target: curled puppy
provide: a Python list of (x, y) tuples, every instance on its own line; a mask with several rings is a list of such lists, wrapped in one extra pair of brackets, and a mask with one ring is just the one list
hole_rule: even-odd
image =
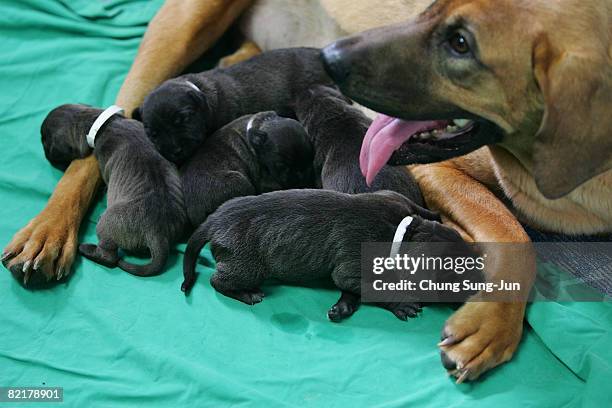
[[(161, 273), (167, 260), (170, 244), (184, 232), (186, 217), (180, 179), (175, 167), (162, 157), (147, 138), (141, 123), (115, 115), (97, 132), (94, 152), (99, 164), (102, 176), (108, 187), (106, 211), (102, 215), (97, 225), (98, 245), (83, 244), (78, 247), (81, 254), (97, 263), (110, 267), (118, 266), (129, 273), (140, 276), (151, 276)], [(41, 133), (46, 157), (56, 166), (64, 166), (74, 159), (84, 157), (92, 153), (85, 137), (96, 118), (104, 111), (83, 105), (63, 105), (50, 112), (42, 124)], [(118, 248), (139, 252), (148, 249), (152, 258), (150, 263), (145, 265), (135, 265), (119, 259)]]
[(188, 217), (193, 226), (198, 226), (221, 205), (232, 198), (285, 189), (313, 187), (314, 179), (312, 164), (314, 154), (306, 131), (297, 120), (280, 117), (274, 112), (263, 112), (258, 114), (244, 116), (225, 126), (210, 136), (180, 170)]
[(220, 128), (243, 115), (266, 111), (274, 111), (283, 116), (292, 116), (295, 97), (315, 84), (332, 84), (331, 79), (326, 74), (320, 58), (320, 50), (313, 48), (293, 48), (265, 52), (246, 61), (227, 68), (219, 68), (197, 74), (188, 74), (166, 81), (145, 98), (143, 105), (134, 112), (134, 117), (142, 121), (149, 137), (164, 157), (178, 164), (184, 162), (207, 137)]
[(321, 174), (316, 187), (352, 194), (388, 190), (395, 191), (404, 195), (419, 205), (425, 205), (417, 183), (406, 168), (385, 166), (371, 185), (368, 186), (359, 166), (359, 160), (362, 142), (372, 121), (336, 89), (324, 86), (315, 86), (298, 96), (296, 106), (296, 115), (308, 132), (315, 151), (314, 167), (316, 174)]
[[(198, 254), (207, 241), (211, 243), (211, 251), (217, 262), (217, 268), (210, 281), (213, 287), (222, 294), (251, 305), (262, 301), (264, 295), (259, 287), (265, 279), (274, 278), (293, 284), (305, 284), (322, 279), (331, 279), (342, 292), (340, 300), (327, 313), (331, 320), (338, 321), (351, 315), (357, 309), (361, 291), (361, 242), (391, 242), (399, 223), (408, 215), (415, 217), (405, 236), (404, 241), (439, 242), (463, 242), (457, 232), (434, 221), (437, 216), (398, 193), (387, 191), (354, 195), (322, 190), (289, 190), (233, 199), (224, 204), (199, 227), (189, 240), (184, 259), (184, 281), (181, 289), (188, 293), (196, 280), (195, 268)], [(415, 316), (421, 307), (414, 303), (386, 303), (378, 305), (388, 309), (401, 319)]]

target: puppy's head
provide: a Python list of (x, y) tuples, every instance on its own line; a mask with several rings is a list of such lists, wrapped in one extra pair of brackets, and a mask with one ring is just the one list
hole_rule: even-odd
[(274, 112), (263, 112), (253, 116), (247, 125), (247, 138), (249, 143), (253, 148), (263, 172), (263, 188), (269, 190), (311, 187), (314, 183), (314, 171), (312, 166), (314, 153), (307, 134), (301, 124), (295, 120), (281, 117)]
[(403, 240), (415, 242), (426, 242), (441, 243), (445, 242), (454, 243), (463, 243), (464, 241), (457, 231), (444, 225), (438, 221), (429, 220), (416, 215), (414, 220), (407, 230), (407, 233)]
[(386, 115), (375, 121), (364, 141), (362, 166), (366, 173), (377, 173), (388, 161), (392, 164), (426, 163), (444, 160), (471, 152), (484, 145), (498, 144), (513, 154), (534, 176), (540, 190), (547, 198), (558, 198), (568, 193), (585, 181), (612, 168), (612, 117), (609, 113), (612, 100), (611, 25), (612, 3), (595, 0), (529, 1), (505, 0), (437, 0), (420, 15), (405, 23), (376, 29), (336, 42), (324, 50), (323, 57), (329, 72), (344, 92), (354, 100)]
[(394, 205), (397, 210), (406, 216), (411, 216), (414, 218), (408, 229), (405, 238), (409, 240), (423, 242), (463, 242), (462, 238), (454, 229), (444, 226), (441, 222), (440, 215), (417, 204), (402, 194), (392, 191), (386, 190), (382, 190), (366, 195), (374, 197), (381, 201), (381, 205)]
[(205, 139), (207, 132), (209, 107), (204, 93), (198, 88), (194, 82), (181, 78), (177, 78), (165, 82), (146, 97), (142, 106), (133, 112), (133, 118), (143, 122), (147, 135), (161, 154), (170, 161), (179, 164), (185, 161)]
[(103, 111), (86, 105), (74, 104), (66, 104), (53, 109), (46, 117), (41, 126), (41, 138), (45, 155), (51, 164), (59, 168), (64, 169), (69, 165), (71, 161), (88, 156), (92, 151), (87, 143), (86, 136), (94, 121), (100, 114)]
[(343, 118), (347, 116), (344, 112), (347, 106), (354, 104), (351, 100), (340, 92), (338, 88), (324, 85), (316, 85), (301, 92), (296, 99), (296, 105), (295, 110), (299, 121), (307, 126), (318, 127), (318, 124), (331, 120), (338, 123)]

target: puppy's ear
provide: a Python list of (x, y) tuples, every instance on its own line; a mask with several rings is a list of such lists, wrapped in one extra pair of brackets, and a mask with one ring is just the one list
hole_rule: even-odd
[(139, 106), (132, 112), (131, 117), (133, 119), (142, 122), (142, 108), (143, 107)]
[(247, 132), (247, 139), (253, 148), (258, 152), (262, 150), (266, 144), (268, 140), (268, 133), (255, 129), (249, 129)]
[(418, 205), (413, 203), (414, 207), (413, 208), (414, 213), (423, 218), (428, 220), (433, 221), (441, 222), (441, 218), (439, 214), (439, 213), (434, 212), (427, 209)]
[(537, 185), (544, 196), (550, 199), (560, 198), (595, 176), (612, 168), (612, 69), (606, 59), (607, 49), (599, 49), (596, 45), (593, 50), (559, 50), (554, 48), (546, 38), (539, 38), (534, 50), (534, 74), (544, 98), (545, 110), (542, 122), (534, 143), (534, 173)]

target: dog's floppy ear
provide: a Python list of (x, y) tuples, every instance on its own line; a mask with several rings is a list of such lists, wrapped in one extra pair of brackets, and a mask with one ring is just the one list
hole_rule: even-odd
[(534, 145), (534, 174), (538, 188), (544, 196), (550, 199), (560, 198), (595, 176), (612, 168), (612, 69), (606, 59), (607, 49), (581, 50), (569, 50), (561, 51), (553, 48), (547, 38), (540, 38), (534, 49), (534, 74), (544, 98), (545, 111)]
[(131, 115), (131, 118), (138, 121), (142, 122), (142, 107), (140, 106), (133, 110), (133, 111)]

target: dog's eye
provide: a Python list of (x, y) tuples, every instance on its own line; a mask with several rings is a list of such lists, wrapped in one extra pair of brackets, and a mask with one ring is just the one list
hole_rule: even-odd
[(457, 32), (452, 35), (448, 41), (450, 46), (452, 50), (458, 54), (463, 55), (467, 54), (471, 51), (470, 46), (467, 40), (463, 34)]

